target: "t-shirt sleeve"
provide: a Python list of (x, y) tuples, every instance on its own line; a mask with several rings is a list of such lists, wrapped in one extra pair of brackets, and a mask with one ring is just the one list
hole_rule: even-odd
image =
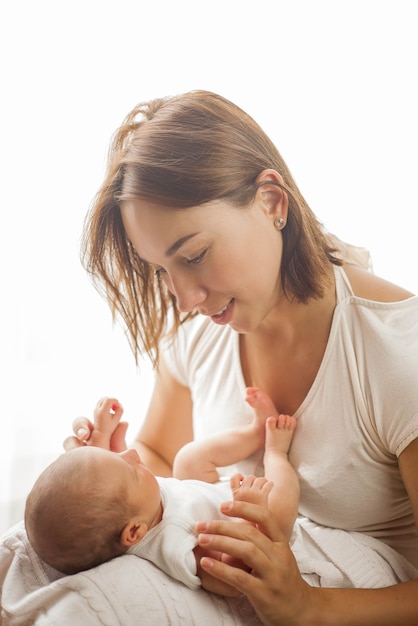
[(379, 331), (375, 336), (374, 344), (367, 349), (373, 354), (367, 374), (369, 380), (370, 398), (372, 398), (372, 412), (375, 417), (377, 431), (383, 444), (390, 453), (397, 456), (418, 436), (418, 298), (414, 297), (393, 307), (388, 306)]
[(180, 327), (175, 337), (166, 338), (162, 341), (161, 352), (165, 363), (172, 377), (183, 386), (188, 386), (188, 377), (185, 357), (187, 353), (187, 347), (186, 334), (183, 327)]

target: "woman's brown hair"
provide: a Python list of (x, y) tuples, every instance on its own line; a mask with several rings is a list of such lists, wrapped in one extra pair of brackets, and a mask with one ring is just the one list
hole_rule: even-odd
[[(276, 147), (253, 119), (238, 107), (219, 95), (205, 91), (193, 91), (185, 94), (139, 104), (129, 113), (115, 134), (110, 148), (107, 175), (94, 201), (86, 220), (82, 243), (82, 261), (98, 289), (102, 291), (110, 304), (114, 318), (119, 316), (123, 319), (132, 349), (137, 359), (141, 353), (147, 353), (155, 363), (158, 359), (158, 348), (162, 335), (168, 330), (174, 331), (191, 315), (181, 316), (174, 305), (175, 300), (148, 265), (140, 259), (125, 233), (120, 212), (120, 203), (128, 199), (145, 199), (167, 207), (188, 208), (223, 199), (236, 206), (246, 207), (253, 201), (257, 191), (256, 179), (262, 170), (273, 169), (280, 173), (284, 182), (280, 187), (287, 193), (289, 201), (287, 224), (283, 231), (283, 253), (281, 271), (282, 286), (288, 297), (304, 302), (311, 298), (321, 298), (330, 280), (330, 263), (339, 264), (318, 220), (304, 199)], [(167, 329), (167, 317), (171, 309), (172, 328)]]

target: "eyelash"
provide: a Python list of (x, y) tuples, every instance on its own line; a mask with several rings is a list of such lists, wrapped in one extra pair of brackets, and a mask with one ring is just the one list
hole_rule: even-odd
[(187, 261), (189, 265), (190, 264), (198, 264), (202, 261), (205, 256), (207, 251), (205, 250), (195, 257)]
[[(187, 264), (189, 265), (198, 264), (203, 260), (206, 255), (207, 250), (204, 250), (204, 251), (195, 257), (191, 259), (187, 259)], [(166, 272), (167, 271), (163, 268), (159, 268), (154, 271), (155, 276), (159, 278), (162, 274)]]

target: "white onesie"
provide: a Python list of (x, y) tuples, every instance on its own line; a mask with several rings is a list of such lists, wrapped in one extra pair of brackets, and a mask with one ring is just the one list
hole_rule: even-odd
[(211, 484), (195, 480), (180, 480), (173, 478), (165, 478), (157, 477), (160, 486), (163, 510), (163, 518), (157, 525), (149, 530), (141, 541), (128, 550), (128, 554), (133, 554), (152, 562), (169, 575), (195, 590), (201, 586), (201, 581), (196, 574), (197, 568), (193, 550), (197, 544), (197, 536), (195, 530), (195, 523), (202, 520), (221, 519), (231, 519), (221, 514), (219, 509), (221, 502), (231, 500), (232, 496), (229, 482), (222, 482)]

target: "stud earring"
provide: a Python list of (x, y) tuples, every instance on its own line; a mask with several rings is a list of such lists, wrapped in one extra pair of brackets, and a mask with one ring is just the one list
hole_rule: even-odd
[(279, 231), (283, 229), (285, 225), (285, 221), (284, 218), (280, 217), (281, 218), (276, 218), (274, 221), (274, 227)]

